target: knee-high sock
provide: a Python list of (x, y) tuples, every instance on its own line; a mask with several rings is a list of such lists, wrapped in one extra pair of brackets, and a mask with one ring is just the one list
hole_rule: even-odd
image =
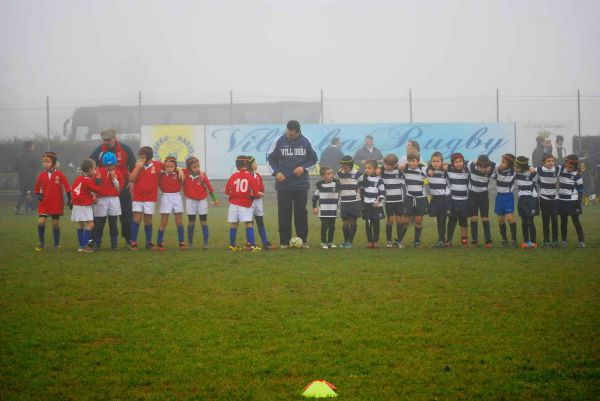
[(438, 238), (438, 242), (442, 242), (445, 241), (446, 237), (446, 217), (444, 216), (437, 216), (437, 222)]
[(87, 229), (84, 229), (83, 232), (83, 245), (84, 247), (89, 245), (89, 243), (92, 238), (92, 231)]
[(344, 242), (348, 242), (349, 240), (349, 236), (350, 230), (349, 225), (347, 225), (344, 221), (343, 226), (343, 232)]
[[(157, 235), (157, 243), (159, 243), (163, 242), (164, 238), (164, 230), (159, 229)], [(147, 242), (149, 242), (148, 240)]]
[(582, 226), (578, 215), (573, 215), (572, 218), (573, 225), (575, 226), (576, 232), (578, 237), (578, 241), (583, 242), (584, 240), (584, 235)]
[(499, 224), (499, 228), (501, 236), (503, 241), (507, 241), (508, 240), (507, 238), (506, 223), (501, 223), (503, 224)]
[(471, 237), (473, 241), (478, 241), (478, 222), (476, 221), (471, 221), (470, 226), (471, 224)]
[(409, 226), (401, 225), (400, 231), (398, 234), (398, 241), (401, 242), (402, 242), (407, 231), (408, 227)]
[(549, 242), (550, 235), (550, 231), (549, 226), (550, 228), (550, 215), (551, 214), (542, 212), (542, 216), (543, 234), (543, 239), (544, 243)]
[(209, 236), (209, 230), (208, 225), (202, 225), (203, 242), (204, 244), (208, 244)]
[(144, 227), (146, 243), (148, 246), (151, 242), (152, 244), (152, 239), (153, 225), (151, 224), (147, 224), (149, 225), (144, 225)]
[(396, 226), (396, 230), (397, 240), (400, 241), (400, 238), (404, 229), (404, 226), (401, 224), (397, 224)]
[(530, 238), (529, 237), (529, 224), (528, 219), (530, 219), (526, 216), (525, 216), (523, 217), (522, 218), (522, 231), (523, 239), (524, 243), (525, 243), (529, 242)]
[(387, 223), (386, 226), (386, 241), (392, 241), (392, 236), (393, 224), (389, 223)]
[(230, 240), (230, 245), (234, 247), (236, 246), (237, 228), (235, 228), (231, 227), (229, 232)]
[(567, 241), (568, 227), (568, 216), (564, 215), (561, 215), (560, 229), (561, 233), (561, 240), (563, 241)]
[(184, 229), (183, 225), (178, 225), (177, 228), (178, 238), (178, 242), (181, 243), (185, 241), (184, 234)]
[(447, 237), (448, 242), (452, 242), (453, 237), (456, 226), (458, 221), (457, 217), (453, 216), (450, 216), (448, 220)]
[(529, 229), (530, 241), (534, 243), (536, 243), (536, 228), (534, 218), (534, 216), (532, 216), (528, 218), (529, 224)]
[(133, 221), (131, 223), (131, 241), (133, 242), (137, 242), (137, 239), (139, 231), (140, 224)]
[(558, 216), (555, 214), (553, 214), (550, 219), (551, 219), (552, 241), (553, 242), (558, 242)]
[(513, 223), (509, 223), (509, 226), (511, 234), (511, 239), (512, 241), (516, 241), (517, 237), (517, 231), (516, 222), (511, 222)]
[(369, 243), (372, 243), (373, 241), (372, 223), (371, 222), (370, 220), (365, 220), (365, 226), (366, 236)]
[(60, 228), (53, 228), (53, 234), (54, 246), (59, 246), (60, 240)]
[(378, 220), (373, 220), (372, 223), (372, 230), (373, 242), (377, 242), (379, 241), (380, 231), (380, 221)]
[(77, 231), (77, 235), (79, 246), (82, 247), (84, 246), (83, 237), (83, 228), (78, 228)]
[(335, 229), (335, 219), (330, 219), (329, 227), (328, 238), (327, 242), (331, 244), (332, 242), (333, 244)]
[(356, 234), (357, 228), (357, 224), (351, 224), (349, 228), (349, 237), (348, 242), (352, 243)]
[(189, 244), (193, 244), (193, 240), (194, 232), (195, 225), (190, 224), (187, 226), (188, 242)]
[(487, 243), (491, 243), (492, 239), (491, 238), (491, 231), (489, 219), (488, 221), (484, 221), (482, 222), (484, 234), (485, 242)]
[(415, 231), (414, 242), (416, 243), (420, 242), (421, 238), (422, 231), (422, 227), (419, 227), (415, 226)]
[(38, 224), (38, 238), (41, 245), (43, 245), (45, 241), (45, 223), (44, 225)]
[(254, 233), (254, 229), (251, 225), (251, 227), (246, 227), (246, 236), (247, 242), (251, 244), (252, 246), (256, 246), (255, 238)]

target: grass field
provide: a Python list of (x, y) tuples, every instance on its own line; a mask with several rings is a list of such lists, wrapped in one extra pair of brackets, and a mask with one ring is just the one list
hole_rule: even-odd
[[(77, 254), (74, 225), (66, 217), (62, 223), (63, 251), (32, 252), (36, 241), (35, 216), (12, 216), (12, 204), (0, 204), (0, 241), (3, 247), (0, 269), (0, 400), (300, 400), (302, 388), (312, 380), (323, 378), (337, 385), (340, 400), (599, 400), (600, 392), (600, 207), (586, 207), (583, 222), (588, 248), (576, 250), (574, 232), (571, 227), (569, 249), (382, 249), (318, 250), (318, 222), (314, 216), (310, 219), (312, 249), (227, 254), (226, 206), (209, 210), (213, 249), (157, 252), (101, 251), (95, 254)], [(276, 240), (275, 208), (269, 203), (267, 225), (271, 238)], [(424, 243), (433, 243), (435, 229), (431, 219), (425, 220)], [(174, 246), (175, 230), (171, 226), (166, 237)], [(362, 222), (356, 244), (365, 244)], [(498, 239), (496, 223), (492, 231)]]

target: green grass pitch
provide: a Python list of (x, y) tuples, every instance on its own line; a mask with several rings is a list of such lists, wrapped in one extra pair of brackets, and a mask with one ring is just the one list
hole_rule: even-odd
[[(66, 216), (62, 221), (62, 251), (33, 252), (37, 236), (34, 216), (12, 216), (12, 204), (0, 204), (0, 356), (0, 400), (300, 400), (303, 386), (322, 377), (338, 386), (339, 400), (600, 400), (600, 206), (587, 206), (582, 219), (588, 247), (575, 249), (575, 233), (571, 226), (569, 249), (366, 249), (362, 221), (354, 250), (323, 250), (318, 247), (319, 219), (310, 215), (310, 250), (280, 250), (258, 253), (227, 253), (226, 205), (209, 210), (212, 250), (177, 251), (173, 218), (165, 238), (171, 246), (166, 252), (102, 250), (94, 254), (76, 253), (75, 225)], [(268, 234), (277, 244), (276, 209), (271, 200), (266, 205)], [(433, 244), (435, 228), (433, 219), (425, 218), (423, 244)], [(492, 220), (494, 240), (499, 236), (496, 222)], [(341, 225), (338, 221), (336, 240), (341, 238)], [(47, 228), (47, 243), (51, 243), (51, 229)], [(539, 239), (542, 219), (537, 218)], [(412, 243), (412, 226), (406, 241)]]

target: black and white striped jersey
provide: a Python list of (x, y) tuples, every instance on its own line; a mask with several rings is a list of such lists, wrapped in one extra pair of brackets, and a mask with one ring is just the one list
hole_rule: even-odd
[(404, 175), (397, 169), (392, 170), (384, 170), (381, 177), (383, 181), (385, 187), (386, 195), (386, 203), (395, 203), (403, 201), (405, 184)]
[[(446, 171), (442, 170), (435, 170), (431, 165), (427, 169), (430, 194), (433, 196), (446, 196), (450, 194), (450, 189), (448, 183), (448, 179)], [(433, 171), (433, 175), (429, 176), (429, 171)]]
[(359, 183), (362, 178), (362, 173), (356, 170), (353, 170), (347, 173), (339, 172), (337, 174), (337, 179), (340, 184), (340, 202), (351, 202), (360, 201)]
[(337, 213), (339, 197), (339, 190), (340, 184), (336, 181), (326, 182), (322, 180), (316, 183), (316, 189), (313, 195), (312, 200), (313, 208), (319, 207), (319, 217), (336, 217)]
[(560, 166), (559, 175), (559, 191), (558, 189), (559, 200), (566, 201), (571, 201), (580, 199), (584, 191), (583, 180), (581, 175), (578, 170), (574, 170), (570, 172), (566, 170), (565, 166)]
[(466, 167), (460, 170), (455, 169), (449, 164), (447, 172), (451, 198), (454, 200), (467, 200), (468, 198), (469, 175), (469, 171)]
[(549, 169), (540, 165), (537, 170), (539, 185), (539, 194), (540, 198), (548, 200), (553, 200), (557, 198), (558, 187), (559, 166), (555, 166)]
[(515, 173), (516, 175), (514, 168), (504, 169), (506, 170), (500, 170), (499, 165), (496, 165), (495, 171), (495, 175), (497, 187), (497, 194), (506, 193), (512, 193), (514, 189), (514, 185)]
[(371, 204), (377, 202), (383, 202), (386, 197), (386, 192), (383, 180), (380, 176), (372, 176), (364, 175), (363, 179), (361, 183), (361, 190), (364, 204)]
[(406, 189), (408, 195), (416, 198), (425, 197), (426, 195), (424, 191), (424, 182), (427, 177), (426, 167), (420, 164), (419, 164), (416, 169), (412, 169), (407, 165), (403, 171), (404, 177), (405, 177)]
[(477, 193), (484, 193), (488, 192), (488, 187), (490, 179), (495, 177), (495, 163), (490, 162), (490, 168), (489, 173), (484, 172), (479, 169), (475, 160), (468, 163), (468, 169), (470, 174), (469, 181), (469, 191)]
[(535, 185), (535, 183), (537, 180), (537, 173), (532, 173), (528, 170), (523, 172), (517, 173), (515, 176), (515, 184), (518, 190), (518, 196), (530, 196), (537, 197), (538, 195)]

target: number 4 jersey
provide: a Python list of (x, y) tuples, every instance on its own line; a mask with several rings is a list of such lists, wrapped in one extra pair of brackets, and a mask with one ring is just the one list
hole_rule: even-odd
[(225, 188), (225, 192), (229, 197), (229, 202), (232, 204), (248, 208), (252, 206), (253, 199), (258, 197), (259, 189), (259, 183), (249, 171), (245, 170), (240, 170), (232, 175), (227, 182)]

